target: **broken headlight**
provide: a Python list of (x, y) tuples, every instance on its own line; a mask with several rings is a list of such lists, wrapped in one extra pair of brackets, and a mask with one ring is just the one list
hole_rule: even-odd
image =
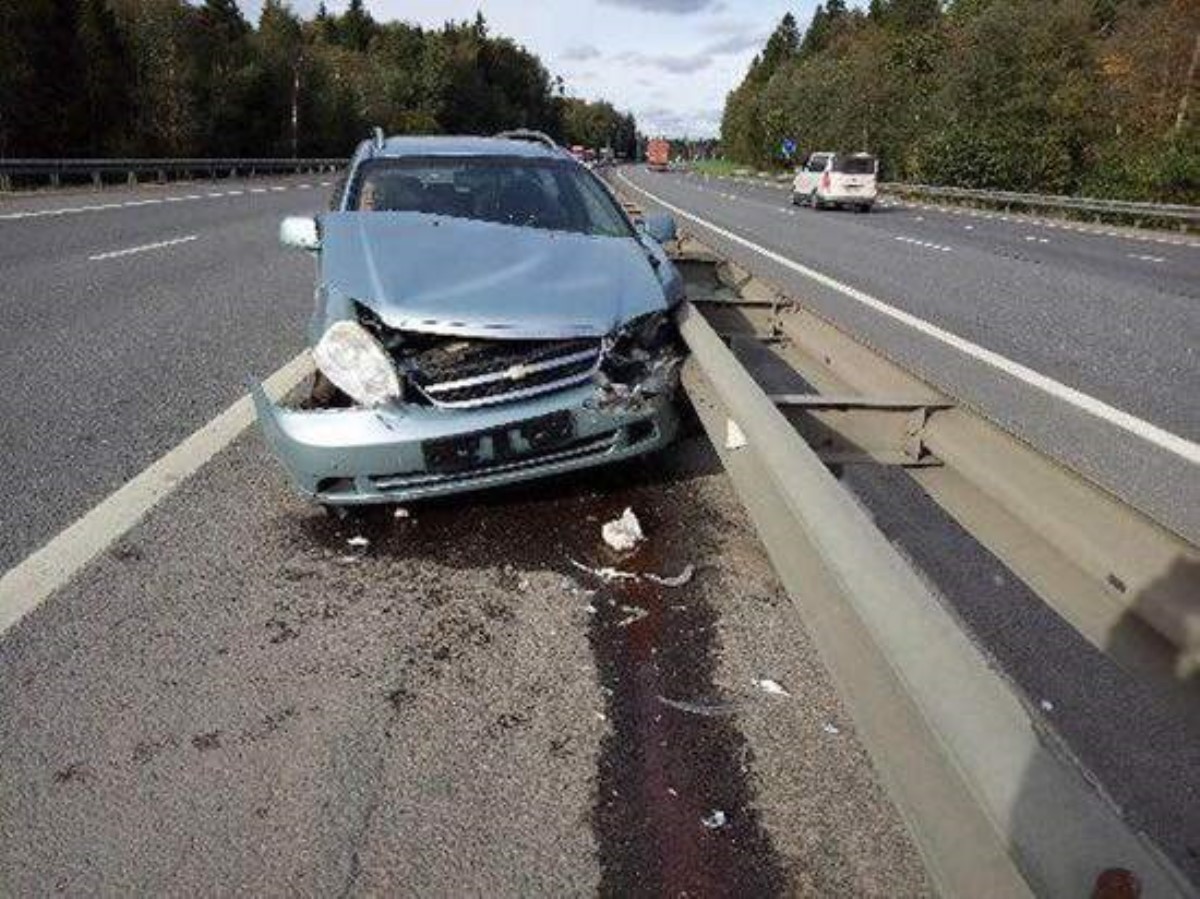
[(610, 339), (611, 349), (619, 354), (630, 354), (637, 350), (647, 351), (652, 353), (661, 350), (673, 341), (675, 332), (674, 325), (668, 312), (662, 311), (639, 316), (619, 328)]
[(319, 369), (333, 384), (359, 404), (372, 407), (400, 397), (401, 387), (393, 361), (378, 340), (356, 321), (339, 321), (330, 326), (313, 351), (314, 360)]

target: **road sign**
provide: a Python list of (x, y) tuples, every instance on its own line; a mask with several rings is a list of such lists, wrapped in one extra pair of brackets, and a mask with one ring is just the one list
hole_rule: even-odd
[(797, 144), (792, 138), (786, 138), (782, 141), (781, 150), (784, 156), (791, 158), (795, 153), (797, 149)]

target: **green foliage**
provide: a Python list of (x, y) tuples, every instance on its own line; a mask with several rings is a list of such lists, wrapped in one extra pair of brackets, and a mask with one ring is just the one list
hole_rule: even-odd
[(361, 0), (352, 0), (339, 16), (321, 4), (311, 20), (301, 19), (284, 0), (266, 0), (257, 24), (246, 22), (235, 0), (0, 0), (0, 156), (160, 155), (181, 156), (343, 155), (378, 124), (389, 133), (492, 133), (505, 128), (527, 127), (543, 130), (562, 141), (634, 155), (637, 144), (636, 121), (603, 102), (589, 102), (564, 96), (561, 79), (553, 79), (539, 58), (509, 38), (492, 34), (483, 16), (431, 30), (401, 22), (375, 22)]
[(1200, 201), (1200, 128), (1197, 124), (1198, 75), (1189, 76), (1189, 64), (1200, 30), (1200, 2), (1180, 0), (872, 0), (865, 13), (828, 0), (818, 7), (796, 50), (765, 67), (765, 50), (727, 100), (722, 123), (722, 149), (729, 158), (757, 168), (786, 165), (778, 150), (783, 137), (796, 138), (803, 154), (817, 149), (864, 150), (879, 154), (884, 177), (957, 186), (1130, 197), (1186, 202)]

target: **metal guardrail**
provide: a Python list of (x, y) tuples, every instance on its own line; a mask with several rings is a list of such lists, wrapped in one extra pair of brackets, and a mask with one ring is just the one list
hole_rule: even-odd
[(105, 176), (124, 175), (127, 182), (135, 184), (139, 175), (149, 174), (164, 182), (169, 175), (192, 175), (203, 173), (210, 177), (247, 175), (319, 172), (333, 171), (348, 164), (345, 158), (264, 158), (120, 158), (70, 159), (24, 158), (0, 159), (0, 190), (12, 190), (14, 178), (47, 177), (51, 186), (58, 186), (64, 179), (89, 180), (97, 186), (102, 186)]
[(1011, 208), (1046, 209), (1150, 220), (1170, 220), (1191, 224), (1200, 224), (1200, 207), (1180, 204), (1163, 204), (1056, 195), (1046, 195), (1001, 191), (969, 189), (918, 184), (888, 182), (880, 185), (882, 190), (895, 194), (970, 201)]
[[(1192, 600), (1200, 586), (1200, 550), (932, 389), (690, 238), (675, 256), (688, 284), (690, 302), (680, 312), (680, 332), (692, 352), (683, 372), (684, 387), (838, 687), (883, 780), (909, 825), (939, 893), (952, 896), (1087, 895), (1101, 871), (1132, 870), (1147, 895), (1192, 896), (1193, 887), (1117, 810), (1055, 737), (1038, 710), (991, 665), (919, 575), (839, 483), (827, 466), (868, 463), (901, 466), (945, 509), (1094, 643), (1194, 704), (1198, 611)], [(761, 338), (819, 394), (769, 395), (757, 384), (725, 342)]]

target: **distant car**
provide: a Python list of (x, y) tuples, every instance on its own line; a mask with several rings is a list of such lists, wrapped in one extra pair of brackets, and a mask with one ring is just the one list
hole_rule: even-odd
[(308, 329), (317, 371), (309, 398), (299, 406), (273, 403), (259, 385), (252, 392), (263, 433), (301, 492), (326, 506), (404, 501), (501, 485), (640, 456), (672, 441), (678, 420), (674, 399), (682, 353), (670, 314), (683, 297), (683, 281), (661, 246), (675, 237), (669, 216), (648, 216), (636, 227), (600, 180), (546, 137), (523, 132), (495, 137), (404, 137), (364, 141), (353, 157), (329, 214), (284, 219), (279, 235), (284, 245), (318, 253), (316, 307)]
[(830, 152), (818, 152), (810, 155), (806, 163), (797, 171), (793, 183), (792, 201), (797, 205), (807, 204), (819, 209), (828, 206), (846, 206), (868, 213), (876, 200), (878, 162), (874, 156), (865, 153), (845, 154)]

